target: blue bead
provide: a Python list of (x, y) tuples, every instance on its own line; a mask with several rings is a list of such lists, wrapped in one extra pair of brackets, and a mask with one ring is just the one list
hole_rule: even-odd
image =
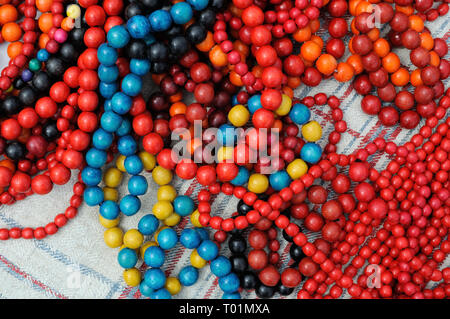
[(236, 292), (239, 288), (239, 284), (240, 284), (238, 276), (234, 273), (231, 273), (227, 275), (219, 278), (219, 287), (226, 293), (231, 293)]
[(235, 292), (233, 293), (225, 293), (222, 295), (222, 299), (241, 299), (240, 293), (239, 292)]
[(21, 77), (24, 82), (28, 82), (32, 79), (33, 75), (33, 72), (28, 69), (24, 69), (22, 72)]
[(301, 125), (306, 123), (309, 121), (311, 114), (309, 108), (305, 105), (303, 104), (298, 103), (294, 104), (289, 114), (290, 119), (295, 123)]
[(118, 262), (120, 266), (126, 269), (133, 268), (136, 264), (138, 260), (138, 258), (137, 253), (132, 249), (128, 248), (124, 248), (119, 251), (118, 256)]
[(128, 20), (127, 25), (127, 29), (131, 37), (140, 39), (145, 37), (150, 31), (150, 23), (147, 18), (141, 15), (135, 15)]
[(194, 229), (185, 229), (181, 232), (180, 237), (180, 243), (185, 247), (188, 249), (192, 249), (196, 248), (200, 245), (201, 241), (201, 238), (199, 233)]
[(160, 247), (165, 250), (169, 250), (175, 246), (178, 240), (178, 238), (176, 232), (171, 228), (166, 228), (159, 232), (158, 236), (157, 237), (157, 241)]
[(217, 133), (217, 139), (219, 144), (227, 146), (233, 146), (235, 143), (237, 139), (234, 126), (228, 124), (224, 124), (219, 127), (219, 129)]
[(131, 177), (128, 182), (128, 190), (132, 196), (133, 195), (137, 196), (144, 195), (147, 191), (148, 187), (148, 183), (145, 177), (140, 175), (136, 175)]
[(94, 206), (98, 205), (103, 202), (104, 198), (104, 194), (103, 190), (99, 187), (98, 186), (95, 186), (91, 187), (87, 187), (84, 192), (83, 198), (85, 202), (88, 206)]
[(188, 196), (182, 195), (176, 197), (173, 204), (175, 212), (181, 216), (183, 217), (186, 216), (190, 215), (194, 210), (194, 203), (192, 199)]
[(258, 95), (254, 95), (248, 99), (247, 105), (248, 109), (252, 115), (256, 110), (262, 108), (261, 99), (261, 95), (257, 94)]
[(171, 299), (172, 297), (168, 290), (164, 288), (158, 290), (153, 292), (150, 296), (150, 299)]
[(184, 24), (190, 21), (193, 15), (193, 11), (191, 7), (188, 3), (184, 2), (181, 2), (174, 4), (170, 10), (170, 13), (175, 24)]
[(124, 162), (124, 166), (127, 172), (128, 173), (132, 175), (136, 175), (142, 172), (143, 168), (143, 164), (139, 157), (136, 155), (130, 155), (132, 156), (127, 156)]
[(282, 170), (281, 170), (270, 175), (269, 180), (271, 186), (274, 190), (279, 191), (286, 187), (290, 186), (291, 179), (289, 175), (286, 171)]
[(156, 42), (156, 40), (155, 36), (151, 33), (149, 33), (144, 39), (145, 42), (147, 46), (149, 46), (155, 42)]
[(160, 9), (161, 10), (157, 10), (150, 14), (149, 19), (151, 26), (152, 30), (156, 32), (159, 32), (168, 30), (172, 24), (172, 20), (171, 16), (168, 11)]
[(306, 143), (302, 148), (300, 152), (300, 156), (305, 162), (313, 164), (317, 163), (320, 160), (322, 153), (320, 146), (314, 143)]
[(111, 100), (112, 100), (112, 107), (113, 111), (117, 113), (122, 115), (127, 113), (130, 109), (132, 105), (132, 100), (130, 96), (122, 92), (116, 92), (113, 96)]
[(97, 55), (98, 61), (102, 64), (106, 66), (113, 66), (115, 65), (118, 58), (118, 54), (117, 50), (105, 43), (104, 43), (98, 47), (97, 51)]
[(130, 39), (130, 36), (128, 32), (125, 27), (121, 25), (119, 25), (112, 27), (108, 32), (107, 36), (107, 40), (109, 45), (116, 49), (125, 47), (128, 43)]
[(107, 158), (107, 154), (105, 151), (94, 148), (92, 148), (86, 153), (85, 157), (87, 165), (88, 165), (95, 168), (100, 168), (104, 165), (106, 164)]
[(152, 268), (147, 270), (144, 276), (144, 279), (146, 283), (151, 289), (155, 289), (156, 290), (161, 288), (164, 287), (165, 281), (166, 283), (166, 278), (163, 271), (161, 269), (157, 268)]
[(158, 228), (160, 223), (158, 219), (153, 215), (152, 214), (148, 214), (148, 215), (143, 216), (140, 220), (138, 224), (138, 229), (143, 235), (147, 236), (153, 234)]
[(98, 76), (100, 80), (101, 81), (105, 83), (112, 83), (116, 81), (118, 79), (119, 75), (119, 71), (117, 66), (116, 65), (110, 66), (106, 66), (102, 64), (101, 64), (98, 69)]
[(130, 71), (135, 74), (139, 76), (143, 76), (147, 74), (150, 70), (150, 66), (151, 66), (149, 61), (140, 59), (131, 59), (130, 64)]
[(212, 273), (219, 278), (227, 275), (230, 273), (232, 268), (231, 263), (228, 258), (227, 258), (223, 256), (219, 256), (210, 263), (210, 268)]
[(127, 195), (121, 199), (120, 204), (120, 210), (124, 215), (128, 216), (132, 216), (136, 214), (139, 210), (141, 206), (141, 201), (135, 196), (131, 195)]
[(145, 250), (144, 257), (144, 261), (146, 265), (153, 268), (157, 268), (161, 267), (164, 263), (165, 259), (165, 254), (163, 250), (160, 247), (156, 246), (150, 246)]
[(139, 286), (139, 290), (142, 295), (146, 297), (150, 297), (154, 290), (148, 286), (148, 284), (144, 281), (143, 280)]
[(110, 99), (118, 89), (118, 87), (117, 83), (110, 83), (100, 82), (99, 87), (100, 94), (106, 99)]
[(195, 284), (198, 279), (199, 275), (198, 270), (192, 266), (185, 266), (180, 272), (178, 277), (180, 282), (183, 286), (190, 286), (194, 284)]
[(121, 85), (122, 91), (126, 94), (130, 96), (135, 96), (139, 94), (141, 92), (142, 88), (142, 79), (138, 76), (134, 74), (130, 73), (123, 78)]
[(101, 128), (99, 128), (94, 132), (93, 136), (92, 141), (95, 148), (99, 149), (104, 150), (108, 149), (111, 145), (113, 141), (114, 138), (112, 134), (108, 132)]
[(102, 177), (102, 173), (100, 169), (91, 167), (90, 166), (86, 166), (82, 171), (81, 176), (84, 183), (88, 186), (97, 186), (101, 181)]
[(248, 180), (250, 175), (247, 169), (243, 166), (239, 166), (238, 169), (238, 173), (234, 179), (230, 181), (230, 183), (236, 186), (240, 186), (245, 184)]
[(119, 115), (111, 111), (108, 111), (103, 113), (100, 120), (101, 127), (106, 131), (112, 133), (116, 131), (120, 126), (122, 122), (122, 117)]
[(237, 98), (237, 95), (235, 94), (236, 95), (232, 95), (231, 100), (231, 105), (234, 106), (240, 103), (238, 102)]
[(116, 219), (119, 215), (120, 211), (119, 210), (119, 206), (116, 202), (109, 200), (103, 202), (100, 206), (99, 213), (100, 211), (101, 216), (105, 218), (105, 219), (112, 220)]
[(218, 249), (217, 244), (210, 240), (204, 240), (197, 249), (198, 255), (207, 261), (210, 261), (216, 258), (218, 254)]
[(116, 134), (120, 137), (130, 134), (131, 129), (131, 125), (130, 121), (126, 118), (124, 118), (120, 126), (116, 131)]
[(200, 236), (201, 240), (201, 241), (208, 240), (209, 240), (209, 235), (208, 231), (204, 228), (196, 228), (195, 230), (197, 231)]
[(188, 3), (197, 11), (203, 10), (204, 9), (208, 6), (209, 0), (187, 0)]
[(104, 106), (104, 112), (113, 111), (112, 108), (112, 101), (111, 99), (107, 99), (106, 101), (105, 99)]
[(127, 136), (124, 136), (119, 139), (117, 144), (118, 150), (122, 155), (126, 156), (130, 156), (135, 154), (137, 149), (137, 144), (133, 137), (129, 135), (125, 135)]
[(45, 62), (49, 59), (50, 55), (48, 51), (45, 49), (40, 49), (37, 53), (37, 54), (36, 58), (41, 62)]

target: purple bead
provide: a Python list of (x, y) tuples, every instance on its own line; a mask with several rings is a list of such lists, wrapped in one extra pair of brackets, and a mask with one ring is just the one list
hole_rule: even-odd
[(33, 76), (33, 72), (32, 72), (28, 69), (24, 69), (21, 76), (23, 81), (26, 82), (30, 81), (31, 80)]

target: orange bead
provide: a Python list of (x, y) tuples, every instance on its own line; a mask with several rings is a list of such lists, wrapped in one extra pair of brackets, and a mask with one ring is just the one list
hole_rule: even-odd
[(292, 99), (294, 95), (294, 94), (293, 90), (289, 87), (288, 86), (284, 86), (282, 89), (282, 93), (283, 93)]
[(16, 169), (14, 162), (15, 161), (13, 161), (9, 159), (4, 159), (0, 161), (0, 166), (5, 167), (6, 167), (11, 170), (12, 173), (14, 173)]
[(49, 0), (36, 0), (35, 3), (36, 6), (39, 11), (43, 13), (43, 12), (47, 12), (50, 11), (53, 1)]
[(216, 67), (223, 67), (227, 65), (228, 63), (228, 61), (227, 54), (223, 52), (220, 46), (219, 45), (215, 45), (210, 51), (209, 54), (209, 58), (212, 64)]
[(417, 70), (412, 71), (410, 78), (410, 80), (411, 84), (415, 87), (419, 86), (423, 84), (423, 82), (421, 78), (421, 70), (419, 69), (415, 69)]
[(421, 32), (423, 31), (424, 27), (424, 21), (419, 16), (415, 15), (411, 15), (410, 17), (409, 15), (409, 28), (410, 28), (420, 33)]
[(300, 86), (301, 82), (301, 81), (300, 77), (288, 77), (288, 79), (287, 84), (290, 88), (295, 89)]
[(198, 50), (204, 52), (208, 52), (214, 46), (214, 42), (213, 35), (210, 31), (208, 31), (205, 40), (198, 44), (196, 46)]
[(300, 51), (303, 58), (308, 61), (314, 61), (319, 57), (321, 52), (321, 48), (316, 42), (312, 41), (306, 41), (301, 47), (301, 51)]
[(352, 54), (356, 54), (356, 52), (354, 50), (352, 45), (353, 41), (353, 37), (351, 38), (350, 39), (348, 43), (348, 46), (349, 50)]
[(426, 32), (422, 32), (420, 35), (421, 39), (421, 46), (429, 51), (433, 49), (434, 45), (434, 41), (430, 33)]
[(376, 28), (374, 28), (368, 32), (367, 35), (372, 42), (374, 42), (378, 39), (380, 34), (380, 30)]
[(354, 35), (359, 35), (360, 33), (360, 32), (356, 27), (356, 21), (357, 20), (353, 19), (350, 24), (350, 26), (351, 30)]
[(411, 6), (402, 6), (396, 5), (395, 9), (397, 9), (395, 10), (403, 13), (407, 15), (408, 16), (412, 15), (414, 12), (414, 8)]
[(183, 94), (181, 90), (178, 91), (178, 92), (173, 95), (170, 96), (169, 99), (170, 102), (173, 103), (181, 101), (183, 97)]
[(316, 64), (316, 66), (319, 71), (320, 72), (325, 75), (331, 75), (335, 70), (337, 66), (337, 62), (335, 58), (332, 55), (328, 54), (323, 54), (317, 59)]
[(237, 7), (232, 3), (231, 3), (228, 8), (233, 15), (239, 17), (243, 16), (242, 15), (243, 9), (241, 9)]
[(197, 148), (202, 146), (202, 141), (198, 138), (194, 138), (188, 141), (188, 143), (187, 148), (190, 154), (194, 154), (194, 153)]
[(360, 1), (356, 7), (355, 10), (357, 16), (361, 14), (362, 13), (370, 13), (374, 11), (372, 4), (366, 1)]
[(50, 38), (48, 34), (43, 33), (43, 34), (40, 35), (39, 40), (39, 46), (42, 50), (43, 49), (45, 48), (47, 43), (50, 39)]
[(243, 86), (243, 83), (240, 75), (234, 71), (231, 71), (229, 75), (230, 82), (234, 85), (239, 87)]
[(407, 84), (408, 84), (410, 76), (408, 71), (404, 68), (399, 68), (397, 71), (391, 74), (391, 82), (396, 86), (401, 87), (406, 85)]
[(264, 68), (259, 65), (257, 65), (253, 67), (252, 70), (253, 75), (257, 78), (261, 78)]
[(249, 47), (240, 40), (237, 40), (233, 42), (233, 46), (234, 50), (235, 50), (245, 57), (247, 57), (248, 56), (250, 51), (249, 52)]
[(277, 119), (276, 119), (273, 124), (272, 127), (272, 129), (278, 130), (280, 133), (283, 127), (283, 124), (281, 120)]
[(349, 56), (346, 62), (352, 66), (355, 73), (356, 74), (360, 74), (364, 70), (361, 58), (359, 55), (354, 55), (356, 54)]
[(313, 20), (311, 20), (309, 24), (310, 28), (311, 28), (311, 32), (314, 33), (318, 31), (320, 27), (320, 21), (317, 19)]
[(356, 16), (356, 9), (358, 5), (362, 0), (350, 0), (348, 5), (348, 9), (350, 13), (352, 16)]
[(0, 23), (1, 25), (11, 22), (17, 21), (18, 17), (18, 13), (16, 8), (13, 5), (9, 4), (5, 4), (0, 7)]
[(48, 33), (51, 29), (53, 26), (53, 15), (50, 13), (45, 13), (41, 15), (38, 20), (38, 25), (40, 29), (43, 33)]
[(355, 72), (354, 73), (353, 67), (349, 64), (345, 62), (340, 62), (337, 66), (337, 71), (338, 72), (334, 73), (334, 77), (337, 81), (342, 82), (346, 82), (350, 81), (353, 77)]
[(393, 73), (399, 69), (400, 65), (400, 60), (398, 56), (395, 53), (391, 52), (385, 56), (382, 60), (382, 64), (384, 69), (389, 73)]
[(71, 17), (67, 17), (63, 19), (61, 23), (61, 28), (66, 31), (68, 32), (72, 30), (74, 28), (75, 24), (75, 23), (74, 19), (70, 18)]
[(173, 104), (172, 104), (169, 110), (169, 113), (171, 117), (172, 117), (178, 114), (185, 114), (186, 110), (187, 107), (185, 103), (181, 102), (177, 102)]
[(293, 37), (297, 42), (305, 42), (311, 39), (311, 28), (308, 26), (305, 27), (298, 30), (294, 32)]
[(2, 28), (2, 36), (5, 42), (12, 42), (17, 41), (21, 38), (22, 34), (22, 30), (18, 24), (14, 22), (9, 22), (5, 24), (4, 24)]
[(374, 42), (373, 47), (374, 52), (381, 58), (385, 57), (390, 51), (390, 46), (388, 41), (383, 38), (380, 38)]
[(21, 54), (23, 45), (22, 42), (18, 41), (9, 44), (7, 50), (8, 57), (9, 57), (12, 59)]
[(430, 51), (430, 65), (437, 67), (439, 67), (440, 62), (440, 58), (438, 54), (434, 51)]
[(313, 41), (319, 45), (322, 51), (323, 45), (324, 47), (324, 42), (321, 37), (320, 37), (316, 35), (312, 35), (311, 37), (311, 41)]

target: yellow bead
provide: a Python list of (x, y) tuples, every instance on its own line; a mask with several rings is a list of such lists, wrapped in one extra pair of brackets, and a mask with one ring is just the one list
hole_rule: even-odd
[(234, 148), (232, 147), (223, 146), (219, 148), (217, 154), (217, 158), (219, 162), (222, 162), (226, 160), (232, 160), (234, 155)]
[(160, 186), (169, 184), (171, 181), (173, 176), (171, 171), (164, 168), (160, 166), (157, 166), (153, 169), (152, 174), (153, 180)]
[(144, 238), (142, 234), (136, 229), (130, 229), (124, 234), (123, 238), (123, 242), (125, 246), (132, 249), (136, 249), (140, 247), (142, 245)]
[(202, 268), (206, 266), (207, 261), (201, 257), (200, 256), (197, 251), (198, 250), (194, 249), (191, 254), (190, 257), (190, 261), (192, 266), (198, 269)]
[(240, 104), (238, 104), (231, 108), (231, 109), (228, 114), (228, 118), (231, 124), (232, 124), (236, 127), (240, 127), (245, 125), (248, 121), (250, 117), (250, 113), (246, 107)]
[(292, 105), (292, 101), (290, 97), (284, 94), (282, 94), (282, 101), (280, 106), (275, 111), (276, 114), (280, 116), (284, 116), (288, 114), (290, 112)]
[(155, 156), (145, 151), (143, 151), (138, 154), (138, 155), (142, 162), (145, 170), (149, 171), (153, 170), (156, 164), (156, 160)]
[(152, 211), (155, 217), (161, 220), (163, 220), (167, 218), (171, 215), (173, 214), (173, 208), (172, 204), (168, 201), (157, 201), (153, 206)]
[(66, 12), (67, 16), (73, 19), (75, 19), (79, 18), (81, 14), (81, 10), (79, 6), (75, 4), (72, 4), (68, 6)]
[(306, 174), (308, 170), (308, 167), (306, 163), (301, 159), (296, 159), (290, 163), (287, 167), (286, 170), (290, 177), (294, 180), (295, 180)]
[(321, 138), (322, 134), (322, 129), (320, 125), (317, 121), (311, 121), (308, 123), (303, 125), (301, 131), (302, 129), (302, 135), (304, 139), (310, 142), (315, 142), (319, 140)]
[(120, 186), (122, 179), (122, 172), (118, 169), (114, 167), (110, 167), (105, 173), (104, 178), (104, 182), (106, 186), (113, 188)]
[(117, 201), (119, 196), (117, 189), (109, 187), (105, 187), (103, 188), (104, 198), (105, 202), (106, 200)]
[(151, 241), (144, 243), (140, 248), (139, 254), (140, 252), (140, 256), (143, 260), (145, 253), (145, 252), (148, 247), (154, 246), (158, 245), (155, 243), (157, 242)]
[(122, 172), (126, 172), (126, 170), (124, 166), (124, 162), (126, 158), (124, 155), (119, 155), (116, 161), (116, 167)]
[(165, 221), (163, 221), (165, 225), (172, 227), (176, 225), (180, 222), (181, 218), (180, 215), (176, 214), (177, 213), (173, 213), (167, 218), (163, 220)]
[(170, 227), (166, 226), (163, 226), (161, 227), (156, 231), (154, 235), (154, 239), (157, 245), (159, 245), (158, 242), (157, 238), (158, 238), (159, 233), (163, 230)]
[(196, 227), (203, 227), (203, 226), (199, 221), (199, 216), (200, 214), (198, 210), (196, 210), (191, 214), (190, 219), (191, 223)]
[(135, 268), (129, 268), (131, 269), (126, 269), (123, 273), (123, 277), (126, 284), (133, 287), (138, 286), (141, 282), (141, 274), (139, 270)]
[(106, 219), (99, 214), (99, 220), (101, 225), (106, 228), (111, 228), (115, 227), (119, 224), (120, 220), (120, 218), (119, 217), (113, 220), (110, 220)]
[(160, 201), (168, 201), (173, 202), (175, 199), (177, 195), (177, 193), (175, 189), (172, 185), (164, 185), (160, 187), (157, 192), (157, 200)]
[(168, 277), (166, 280), (165, 287), (169, 292), (171, 295), (175, 295), (179, 293), (180, 292), (182, 287), (180, 281), (175, 277)]
[(116, 227), (108, 229), (104, 232), (104, 240), (106, 244), (107, 245), (112, 248), (116, 248), (121, 246), (123, 242), (123, 236), (124, 238), (123, 232), (120, 228)]
[(12, 92), (14, 88), (12, 84), (6, 91), (6, 93), (8, 93)]
[(269, 183), (268, 179), (265, 175), (259, 174), (252, 174), (249, 179), (248, 184), (248, 190), (250, 190), (250, 191), (258, 194), (262, 193), (266, 191), (269, 185)]

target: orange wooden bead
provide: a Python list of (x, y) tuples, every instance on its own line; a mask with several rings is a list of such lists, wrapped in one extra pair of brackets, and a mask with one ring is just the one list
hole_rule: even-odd
[(408, 16), (412, 15), (414, 12), (414, 8), (411, 6), (402, 6), (396, 5), (395, 9), (397, 9), (395, 10), (403, 13), (407, 15)]
[(7, 53), (8, 57), (12, 59), (21, 54), (23, 45), (22, 42), (19, 41), (8, 44)]
[(36, 0), (35, 3), (36, 6), (39, 11), (43, 13), (43, 12), (47, 12), (50, 11), (53, 1), (49, 0)]
[(335, 70), (337, 66), (337, 62), (335, 58), (332, 55), (328, 54), (323, 54), (317, 59), (316, 64), (316, 66), (319, 71), (320, 72), (325, 75), (331, 75)]
[(253, 75), (257, 78), (261, 78), (264, 68), (259, 65), (257, 65), (253, 67), (252, 70)]
[(283, 129), (283, 124), (281, 120), (277, 119), (276, 119), (273, 124), (272, 127), (272, 129), (279, 130), (281, 133), (282, 127)]
[(53, 15), (50, 13), (44, 13), (39, 17), (38, 21), (38, 25), (40, 30), (44, 33), (48, 33), (51, 29), (53, 26)]
[(374, 52), (381, 58), (385, 57), (390, 51), (390, 46), (388, 41), (383, 38), (380, 38), (374, 42), (373, 47)]
[(357, 20), (353, 19), (350, 24), (350, 28), (353, 34), (355, 35), (359, 35), (360, 33), (360, 32), (356, 27), (356, 21)]
[(2, 38), (7, 42), (12, 42), (17, 41), (21, 38), (22, 34), (22, 30), (18, 24), (14, 22), (9, 22), (5, 24), (4, 24), (2, 28)]
[(434, 51), (430, 51), (430, 65), (437, 67), (439, 67), (440, 62), (440, 58), (438, 54)]
[(324, 42), (321, 37), (320, 37), (316, 35), (312, 35), (311, 37), (311, 41), (313, 41), (319, 45), (322, 51), (324, 44)]
[(183, 97), (183, 94), (181, 90), (178, 91), (178, 92), (173, 95), (170, 96), (169, 99), (170, 102), (173, 103), (181, 101)]
[(235, 50), (245, 57), (247, 57), (248, 56), (250, 52), (249, 47), (240, 40), (237, 40), (233, 42), (233, 46), (234, 50)]
[(50, 39), (50, 38), (48, 34), (43, 33), (43, 34), (40, 35), (39, 40), (39, 46), (42, 50), (43, 49), (45, 48), (47, 43)]
[(345, 62), (341, 62), (337, 65), (337, 69), (335, 74), (334, 72), (334, 77), (337, 81), (342, 82), (346, 82), (350, 81), (353, 77), (355, 72), (354, 73), (353, 67), (349, 64)]
[(382, 64), (384, 69), (389, 73), (393, 73), (397, 71), (399, 69), (400, 65), (400, 60), (398, 56), (395, 53), (391, 52), (385, 56), (382, 60)]
[(426, 49), (428, 50), (432, 50), (434, 46), (434, 41), (430, 33), (426, 32), (422, 32), (420, 35), (421, 41), (421, 46)]
[(395, 86), (399, 86), (400, 87), (404, 86), (409, 83), (410, 76), (409, 72), (404, 68), (399, 68), (397, 71), (391, 74), (391, 81)]
[(311, 39), (311, 28), (308, 26), (305, 27), (300, 29), (297, 29), (293, 34), (293, 38), (298, 42), (305, 42)]
[(231, 83), (236, 86), (243, 86), (243, 83), (240, 75), (234, 71), (231, 71), (229, 77)]
[(356, 15), (357, 16), (361, 14), (362, 13), (370, 13), (374, 11), (372, 4), (367, 1), (360, 1), (356, 7), (355, 9)]
[(16, 169), (14, 161), (13, 161), (9, 159), (4, 159), (0, 161), (0, 166), (5, 167), (6, 167), (11, 170), (12, 173), (14, 173)]
[(282, 88), (282, 92), (286, 95), (292, 99), (294, 95), (294, 93), (292, 89), (293, 88), (287, 87), (289, 86), (285, 86)]
[(356, 9), (358, 5), (362, 0), (350, 0), (348, 6), (349, 13), (353, 16), (354, 16), (358, 15), (356, 13)]
[(367, 35), (372, 42), (374, 42), (379, 38), (380, 34), (380, 30), (378, 28), (374, 28), (368, 32)]
[(301, 82), (301, 81), (300, 77), (288, 77), (288, 79), (287, 84), (290, 88), (295, 89), (300, 86)]
[(16, 8), (13, 5), (9, 4), (5, 4), (0, 7), (0, 23), (1, 25), (5, 24), (9, 22), (13, 22), (17, 21), (18, 17), (18, 13)]
[(228, 63), (228, 61), (227, 54), (223, 52), (220, 46), (219, 45), (215, 45), (209, 52), (209, 58), (212, 64), (216, 67), (223, 67), (227, 65)]
[(422, 32), (424, 28), (424, 22), (419, 16), (415, 15), (411, 15), (410, 17), (409, 15), (409, 28), (410, 28), (418, 32)]
[(63, 19), (61, 23), (61, 28), (66, 31), (68, 32), (72, 30), (74, 28), (75, 24), (75, 23), (74, 19), (70, 18), (71, 17), (67, 17)]
[(423, 82), (421, 78), (421, 70), (419, 69), (417, 69), (411, 72), (410, 80), (411, 84), (415, 87), (419, 86), (423, 84)]
[(355, 73), (355, 74), (359, 74), (363, 72), (364, 70), (364, 69), (361, 58), (359, 55), (354, 54), (354, 55), (349, 56), (346, 62), (352, 66)]
[(309, 24), (310, 28), (311, 28), (311, 32), (314, 33), (318, 31), (320, 27), (320, 21), (317, 19), (313, 20), (311, 20)]
[(205, 39), (205, 40), (198, 44), (196, 46), (198, 50), (204, 52), (208, 52), (214, 46), (214, 42), (213, 35), (209, 30)]
[(321, 51), (321, 47), (315, 42), (310, 40), (306, 42), (301, 46), (301, 50), (300, 51), (303, 58), (308, 61), (315, 61), (320, 55)]
[(169, 113), (171, 117), (172, 117), (178, 114), (185, 114), (186, 110), (187, 107), (185, 103), (181, 102), (177, 102), (173, 104), (172, 104), (169, 110)]

